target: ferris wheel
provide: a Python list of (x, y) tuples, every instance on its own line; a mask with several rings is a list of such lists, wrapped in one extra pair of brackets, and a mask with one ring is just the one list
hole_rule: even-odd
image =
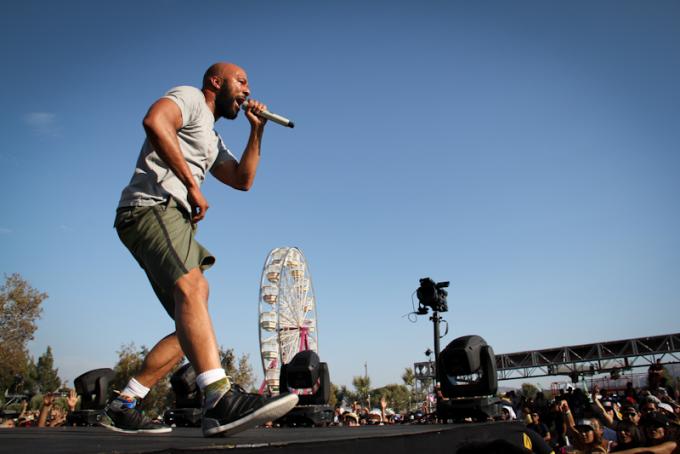
[(264, 374), (264, 380), (259, 392), (277, 396), (279, 392), (279, 377), (281, 366), (290, 362), (297, 352), (308, 350), (318, 353), (318, 338), (316, 308), (316, 302), (310, 273), (303, 253), (297, 247), (282, 247), (273, 249), (266, 258), (261, 275), (259, 298), (259, 328), (260, 350)]

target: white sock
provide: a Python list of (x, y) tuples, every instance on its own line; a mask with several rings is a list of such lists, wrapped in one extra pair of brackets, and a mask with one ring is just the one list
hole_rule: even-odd
[(221, 379), (226, 377), (226, 373), (223, 368), (208, 370), (200, 374), (196, 378), (196, 383), (198, 387), (202, 390), (207, 386)]
[(131, 378), (125, 388), (121, 393), (123, 395), (134, 397), (139, 399), (143, 399), (148, 393), (151, 390), (138, 382), (135, 378)]

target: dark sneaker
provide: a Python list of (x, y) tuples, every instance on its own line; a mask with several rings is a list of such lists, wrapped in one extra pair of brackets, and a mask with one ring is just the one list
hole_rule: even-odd
[(227, 436), (251, 428), (269, 421), (273, 421), (287, 414), (298, 402), (298, 395), (288, 393), (273, 397), (264, 397), (258, 394), (247, 393), (239, 386), (234, 384), (230, 390), (218, 402), (215, 407), (204, 411), (202, 422), (202, 428), (204, 436)]
[(100, 424), (107, 429), (119, 432), (130, 433), (166, 433), (172, 430), (169, 426), (156, 422), (145, 416), (136, 409), (136, 400), (123, 397), (117, 397), (108, 403), (104, 411), (106, 417)]

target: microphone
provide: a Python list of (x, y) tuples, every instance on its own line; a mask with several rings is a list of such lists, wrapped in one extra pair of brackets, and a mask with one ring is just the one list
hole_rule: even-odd
[[(270, 112), (265, 110), (256, 114), (261, 117), (272, 121), (277, 123), (283, 126), (294, 128), (294, 122), (284, 117)], [(247, 108), (248, 102), (247, 100), (241, 105), (241, 109), (245, 111)]]

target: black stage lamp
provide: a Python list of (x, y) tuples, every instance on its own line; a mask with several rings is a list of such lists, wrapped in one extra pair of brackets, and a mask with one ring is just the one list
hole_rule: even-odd
[(333, 415), (333, 410), (328, 404), (330, 397), (331, 386), (328, 366), (326, 362), (321, 362), (318, 355), (314, 351), (307, 350), (297, 353), (289, 363), (282, 366), (280, 373), (280, 392), (294, 392), (298, 394), (299, 398), (298, 406), (279, 420), (282, 424), (294, 426), (315, 426), (326, 425), (332, 421)]
[(196, 383), (196, 374), (190, 362), (181, 367), (171, 376), (170, 381), (172, 389), (175, 395), (175, 408), (167, 410), (164, 414), (164, 422), (168, 425), (172, 425), (184, 427), (201, 427), (202, 409), (202, 394)]
[(319, 357), (314, 351), (306, 350), (295, 355), (291, 362), (282, 366), (280, 374), (280, 388), (282, 391), (301, 392), (299, 396), (299, 405), (323, 405), (327, 404), (330, 398), (330, 384), (329, 373), (327, 363), (321, 362)]
[(471, 335), (456, 338), (441, 352), (438, 363), (437, 378), (440, 383), (442, 394), (445, 398), (438, 402), (438, 417), (445, 420), (450, 419), (459, 420), (470, 417), (476, 420), (484, 420), (495, 413), (497, 409), (495, 403), (491, 401), (498, 389), (496, 362), (493, 350), (482, 337), (475, 335)]
[(497, 372), (494, 351), (481, 336), (470, 335), (457, 338), (447, 345), (440, 355), (439, 360), (440, 370), (437, 375), (441, 385), (443, 395), (450, 398), (487, 396), (496, 394), (497, 388)]
[(70, 413), (67, 418), (67, 424), (80, 426), (97, 425), (100, 421), (102, 417), (102, 411), (106, 404), (108, 397), (108, 386), (115, 376), (114, 370), (107, 368), (101, 368), (89, 371), (77, 377), (74, 381), (75, 390), (77, 394), (81, 396), (81, 409)]

